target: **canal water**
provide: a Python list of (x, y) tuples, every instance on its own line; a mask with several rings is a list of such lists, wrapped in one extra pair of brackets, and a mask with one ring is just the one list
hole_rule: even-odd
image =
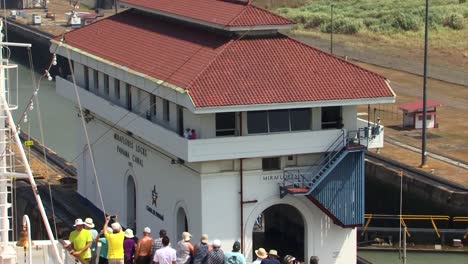
[[(38, 95), (44, 131), (44, 135), (45, 145), (49, 147), (68, 161), (72, 161), (79, 155), (76, 146), (77, 133), (82, 131), (79, 125), (79, 119), (77, 116), (77, 111), (73, 106), (72, 102), (60, 96), (55, 93), (55, 82), (46, 80), (48, 79), (44, 77), (40, 83), (40, 89)], [(18, 72), (19, 85), (18, 86), (18, 101), (19, 109), (12, 113), (16, 122), (22, 114), (30, 99), (33, 93), (31, 73), (30, 69), (19, 63)], [(37, 140), (41, 139), (36, 105), (34, 105), (34, 109), (28, 113), (28, 122), (22, 122), (20, 125), (22, 131), (28, 133)], [(16, 77), (10, 74), (11, 83), (10, 88), (16, 88)], [(38, 73), (34, 72), (36, 78), (39, 77)], [(14, 60), (10, 62), (16, 63)]]
[[(420, 252), (407, 252), (407, 264), (464, 264), (468, 263), (468, 254), (464, 253), (442, 253)], [(398, 264), (402, 263), (399, 257), (399, 252), (386, 252), (364, 251), (359, 251), (358, 255), (374, 264)]]

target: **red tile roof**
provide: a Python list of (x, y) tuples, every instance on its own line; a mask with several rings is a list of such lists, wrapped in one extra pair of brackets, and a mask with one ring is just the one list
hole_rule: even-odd
[[(422, 111), (423, 109), (423, 100), (418, 100), (410, 102), (403, 104), (402, 103), (399, 107), (400, 109), (405, 110), (409, 112), (413, 112)], [(441, 106), (441, 103), (437, 101), (433, 100), (427, 100), (426, 103), (427, 108), (429, 108)]]
[(67, 44), (102, 58), (188, 90), (196, 107), (243, 105), (349, 99), (389, 97), (394, 96), (387, 84), (385, 78), (340, 59), (332, 56), (282, 35), (263, 37), (235, 39), (223, 35), (161, 20), (151, 16), (132, 11), (127, 11), (65, 34), (65, 40)]
[(263, 9), (250, 4), (221, 0), (120, 0), (121, 3), (139, 7), (149, 10), (153, 10), (176, 15), (219, 25), (223, 26), (234, 27), (263, 26), (270, 25), (289, 25), (294, 24), (294, 22)]

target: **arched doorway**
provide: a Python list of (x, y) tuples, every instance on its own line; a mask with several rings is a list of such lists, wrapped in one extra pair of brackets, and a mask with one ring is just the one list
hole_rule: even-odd
[[(267, 250), (276, 249), (281, 257), (288, 255), (292, 255), (299, 261), (304, 262), (305, 234), (303, 215), (293, 206), (285, 204), (276, 204), (265, 209), (258, 217), (254, 225), (252, 237), (252, 249), (254, 250), (262, 247)], [(253, 252), (254, 259), (256, 258)]]
[(188, 224), (187, 217), (185, 211), (183, 207), (179, 207), (177, 211), (176, 222), (177, 220), (176, 233), (176, 238), (180, 238), (179, 237), (184, 231), (188, 231)]
[(129, 228), (133, 229), (136, 234), (136, 188), (135, 183), (133, 177), (130, 175), (128, 176), (126, 192), (127, 194), (127, 205), (126, 203), (127, 211), (127, 228)]

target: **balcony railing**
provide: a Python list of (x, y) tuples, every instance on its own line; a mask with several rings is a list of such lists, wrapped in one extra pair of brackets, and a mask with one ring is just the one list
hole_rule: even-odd
[[(80, 88), (78, 91), (82, 106), (111, 124), (115, 124), (123, 130), (128, 131), (150, 143), (163, 149), (176, 157), (189, 162), (196, 162), (218, 160), (275, 156), (314, 153), (320, 153), (326, 151), (330, 144), (342, 133), (342, 129), (334, 129), (285, 133), (241, 136), (206, 138), (191, 140), (187, 140), (180, 136), (174, 131), (152, 121), (147, 120), (146, 116), (140, 116), (95, 94)], [(73, 83), (57, 76), (56, 88), (58, 93), (64, 97), (76, 102)]]

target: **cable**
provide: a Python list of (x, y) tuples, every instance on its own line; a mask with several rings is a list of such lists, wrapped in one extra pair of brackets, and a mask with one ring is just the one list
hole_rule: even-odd
[[(75, 76), (76, 75), (72, 74), (72, 79), (78, 106), (82, 123), (83, 128), (85, 133), (86, 143), (87, 141), (87, 147), (90, 157), (94, 175), (96, 180), (96, 185), (100, 199), (102, 207), (102, 210), (104, 214), (104, 218), (106, 217), (106, 213), (104, 204), (101, 191), (96, 169), (94, 155), (92, 151), (92, 146), (90, 143), (88, 132), (86, 126), (85, 116), (83, 110), (82, 111), (81, 101), (79, 95), (78, 89), (76, 85), (76, 81)], [(68, 61), (70, 69), (72, 69), (72, 62), (71, 62), (69, 49), (66, 49)]]
[[(47, 157), (47, 153), (43, 147), (43, 152), (44, 160), (46, 168), (46, 174), (49, 194), (51, 206), (54, 228), (55, 237), (58, 238), (56, 221), (55, 209), (54, 205), (52, 192), (51, 188), (49, 170), (49, 165)], [(42, 146), (46, 146), (45, 141), (43, 125), (42, 117), (40, 109), (40, 103), (38, 95), (39, 94), (34, 92), (33, 95), (36, 101), (37, 115)], [(36, 87), (35, 78), (33, 59), (31, 49), (28, 49), (28, 55), (30, 67), (32, 82), (33, 87)]]

